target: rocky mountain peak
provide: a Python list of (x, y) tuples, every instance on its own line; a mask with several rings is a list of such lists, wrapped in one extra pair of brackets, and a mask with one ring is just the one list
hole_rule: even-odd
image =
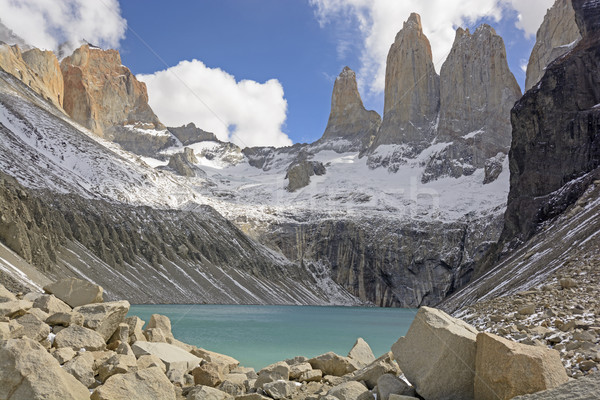
[(581, 38), (580, 31), (575, 20), (575, 13), (573, 9), (572, 0), (556, 0), (555, 4), (548, 10), (541, 25), (536, 34), (536, 42), (533, 49), (527, 66), (525, 90), (529, 90), (539, 82), (545, 71), (546, 66), (552, 61), (569, 51)]
[(414, 12), (404, 24), (391, 47), (387, 59), (385, 86), (384, 113), (382, 125), (375, 139), (373, 148), (383, 144), (407, 144), (417, 148), (425, 147), (430, 144), (435, 135), (434, 126), (439, 108), (439, 77), (436, 72), (433, 64), (431, 47), (428, 39), (423, 33), (420, 16)]
[(327, 126), (320, 142), (325, 142), (337, 139), (343, 139), (349, 142), (342, 150), (346, 151), (352, 150), (356, 151), (362, 149), (370, 144), (371, 137), (375, 135), (381, 123), (381, 118), (377, 112), (366, 110), (360, 96), (357, 85), (355, 72), (346, 66), (335, 80), (332, 96), (330, 114)]
[(458, 28), (449, 56), (440, 69), (440, 107), (437, 142), (450, 143), (447, 147), (432, 157), (429, 162), (422, 178), (423, 183), (444, 176), (458, 177), (472, 174), (476, 169), (485, 168), (486, 176), (484, 183), (488, 183), (494, 180), (502, 170), (502, 160), (510, 147), (511, 137), (510, 110), (521, 95), (519, 86), (508, 66), (504, 42), (491, 26), (484, 24), (477, 28), (472, 35), (468, 29)]
[(122, 65), (120, 55), (117, 50), (104, 50), (90, 46), (86, 44), (75, 50), (72, 55), (62, 60), (61, 67), (65, 84), (65, 90), (64, 109), (74, 120), (101, 136), (110, 136), (111, 128), (130, 124), (149, 129), (165, 129), (148, 104), (148, 96), (146, 86), (143, 82), (139, 82), (127, 67)]

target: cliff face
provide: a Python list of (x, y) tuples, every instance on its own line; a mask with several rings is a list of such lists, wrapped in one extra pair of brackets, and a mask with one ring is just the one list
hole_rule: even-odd
[(573, 48), (577, 41), (581, 40), (581, 35), (575, 19), (575, 13), (572, 6), (572, 0), (557, 0), (553, 6), (549, 9), (536, 35), (536, 42), (533, 49), (527, 66), (525, 90), (529, 90), (539, 82), (543, 75), (546, 67), (550, 62), (564, 54)]
[(367, 111), (364, 107), (358, 90), (355, 73), (349, 67), (345, 67), (336, 80), (334, 85), (331, 103), (331, 109), (326, 129), (319, 143), (334, 142), (341, 142), (342, 139), (346, 144), (338, 143), (344, 147), (343, 151), (359, 151), (369, 146), (372, 139), (377, 132), (381, 124), (381, 118), (377, 112), (373, 111)]
[(36, 92), (62, 110), (64, 95), (64, 84), (62, 75), (58, 61), (55, 55), (50, 51), (42, 51), (36, 48), (21, 53), (19, 46), (11, 46), (4, 44), (0, 44), (0, 68), (18, 78)]
[(157, 129), (165, 129), (148, 104), (148, 96), (145, 84), (138, 81), (128, 68), (122, 65), (119, 53), (115, 50), (103, 50), (87, 45), (83, 45), (70, 56), (62, 60), (61, 67), (65, 84), (65, 90), (64, 109), (74, 120), (101, 136), (110, 136), (111, 128), (127, 125), (137, 125), (142, 128)]
[(434, 126), (439, 108), (439, 78), (434, 68), (430, 44), (422, 29), (421, 20), (418, 14), (413, 13), (404, 24), (402, 29), (397, 35), (388, 54), (386, 69), (384, 109), (384, 114), (382, 124), (373, 144), (373, 148), (385, 144), (408, 144), (416, 148), (423, 148), (428, 146), (435, 136)]
[(426, 182), (444, 176), (457, 177), (473, 173), (476, 169), (494, 165), (501, 165), (501, 159), (508, 151), (511, 141), (510, 110), (521, 95), (520, 89), (508, 66), (504, 43), (501, 37), (488, 25), (483, 24), (472, 35), (468, 30), (458, 29), (452, 49), (440, 72), (440, 104), (439, 123), (436, 141), (452, 143), (430, 159), (422, 180)]
[(527, 93), (515, 106), (512, 112), (513, 140), (510, 155), (511, 182), (505, 221), (504, 240), (527, 240), (535, 231), (538, 224), (560, 213), (573, 203), (586, 188), (588, 183), (584, 175), (600, 166), (600, 72), (600, 39), (599, 35), (600, 9), (596, 1), (573, 0), (577, 23), (583, 38), (573, 50), (551, 64), (539, 84)]

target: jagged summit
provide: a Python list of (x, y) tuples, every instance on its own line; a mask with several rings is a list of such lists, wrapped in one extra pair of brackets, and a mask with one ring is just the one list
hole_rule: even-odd
[(439, 77), (435, 71), (430, 44), (422, 29), (421, 20), (419, 14), (413, 13), (403, 25), (390, 49), (387, 60), (385, 84), (384, 114), (382, 124), (373, 144), (373, 149), (384, 144), (406, 144), (423, 149), (430, 144), (435, 135), (434, 126), (439, 108)]
[(139, 82), (127, 67), (122, 65), (120, 55), (117, 50), (104, 50), (91, 47), (86, 44), (75, 50), (73, 54), (62, 60), (61, 65), (65, 82), (65, 90), (64, 109), (74, 120), (101, 136), (109, 134), (112, 127), (137, 124), (146, 128), (159, 129), (165, 129), (148, 104), (148, 96), (146, 86), (143, 82)]
[[(332, 96), (330, 114), (327, 126), (323, 135), (319, 143), (331, 142), (332, 146), (341, 146), (343, 151), (358, 151), (368, 146), (372, 137), (377, 131), (381, 123), (381, 118), (377, 112), (373, 111), (367, 111), (364, 106), (358, 90), (355, 72), (346, 66), (335, 80)], [(338, 143), (332, 143), (337, 140)]]
[(550, 62), (569, 51), (581, 38), (580, 30), (575, 20), (575, 14), (571, 0), (557, 0), (554, 4), (547, 12), (542, 23), (537, 32), (536, 37), (536, 42), (532, 50), (527, 67), (526, 76), (525, 91), (529, 90), (539, 82), (543, 75), (546, 67)]

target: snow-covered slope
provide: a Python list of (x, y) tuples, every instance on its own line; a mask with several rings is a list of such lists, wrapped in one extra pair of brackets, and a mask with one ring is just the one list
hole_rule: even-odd
[(136, 302), (185, 302), (300, 304), (358, 304), (358, 300), (332, 280), (328, 271), (294, 262), (251, 239), (207, 205), (210, 201), (201, 194), (208, 183), (200, 180), (189, 182), (168, 172), (153, 169), (139, 157), (122, 150), (116, 145), (101, 139), (74, 123), (15, 78), (0, 71), (0, 177), (2, 182), (0, 201), (1, 216), (0, 239), (27, 263), (34, 264), (40, 274), (36, 277), (24, 270), (15, 274), (12, 267), (19, 264), (0, 256), (1, 276), (9, 274), (26, 288), (65, 276), (79, 276), (101, 284), (112, 297), (126, 298)]

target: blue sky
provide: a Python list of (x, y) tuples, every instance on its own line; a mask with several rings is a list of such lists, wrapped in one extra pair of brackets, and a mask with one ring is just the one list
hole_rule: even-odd
[(79, 43), (82, 37), (105, 48), (119, 48), (124, 64), (148, 85), (151, 106), (166, 125), (180, 125), (192, 121), (202, 128), (216, 133), (219, 138), (233, 141), (240, 145), (284, 145), (300, 142), (311, 142), (321, 137), (327, 122), (334, 79), (346, 64), (356, 71), (363, 100), (367, 108), (382, 112), (385, 57), (395, 35), (411, 11), (419, 12), (432, 47), (438, 71), (450, 47), (457, 25), (473, 29), (483, 22), (491, 24), (505, 40), (510, 68), (523, 88), (525, 75), (521, 68), (528, 58), (535, 39), (535, 32), (552, 0), (365, 0), (214, 0), (166, 2), (143, 0), (63, 0), (54, 6), (43, 0), (28, 0), (16, 3), (6, 0), (0, 0), (3, 11), (2, 22), (35, 46), (52, 49), (64, 41)]

